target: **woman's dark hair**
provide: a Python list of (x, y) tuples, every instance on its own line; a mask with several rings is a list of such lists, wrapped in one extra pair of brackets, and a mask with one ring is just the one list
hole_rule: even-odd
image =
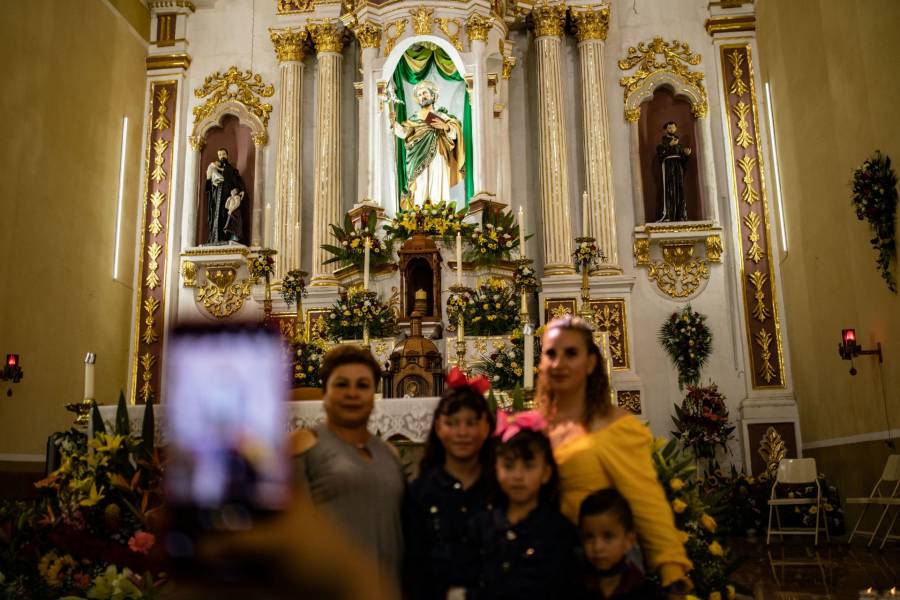
[[(570, 315), (566, 315), (550, 322), (546, 327), (545, 336), (552, 330), (556, 329), (576, 332), (580, 334), (586, 346), (588, 354), (592, 354), (597, 357), (596, 366), (588, 376), (585, 389), (585, 408), (581, 419), (584, 426), (589, 426), (595, 417), (605, 416), (611, 408), (609, 381), (604, 368), (603, 356), (593, 337), (593, 330), (589, 324), (581, 318)], [(536, 392), (535, 403), (546, 413), (551, 412), (556, 400), (549, 382), (549, 377), (542, 374), (539, 378)], [(546, 350), (546, 343), (542, 347)]]
[(369, 367), (372, 373), (376, 391), (381, 377), (381, 367), (368, 349), (354, 344), (341, 344), (328, 351), (323, 358), (320, 368), (320, 376), (323, 392), (326, 388), (328, 380), (335, 369), (341, 366), (351, 364), (361, 364)]
[(633, 513), (627, 501), (621, 493), (613, 488), (607, 488), (595, 492), (589, 495), (582, 501), (579, 511), (579, 522), (586, 517), (594, 516), (608, 513), (612, 513), (616, 519), (624, 528), (626, 532), (633, 532), (635, 528)]
[[(505, 442), (498, 442), (495, 448), (497, 460), (505, 459), (514, 460), (521, 459), (526, 461), (531, 460), (538, 455), (543, 455), (545, 462), (551, 469), (551, 478), (541, 486), (539, 494), (539, 505), (558, 510), (560, 505), (558, 469), (549, 439), (543, 432), (524, 429)], [(495, 500), (502, 505), (506, 503), (505, 497), (498, 488)]]
[(495, 430), (495, 418), (487, 403), (485, 397), (468, 386), (464, 386), (456, 388), (448, 387), (444, 392), (434, 412), (432, 424), (419, 465), (419, 474), (435, 467), (443, 467), (446, 453), (442, 444), (436, 433), (437, 420), (441, 416), (451, 416), (464, 409), (471, 409), (479, 419), (484, 415), (487, 420), (489, 428), (489, 436), (483, 445), (479, 453), (479, 460), (484, 473), (489, 473), (492, 462), (492, 454), (490, 434)]

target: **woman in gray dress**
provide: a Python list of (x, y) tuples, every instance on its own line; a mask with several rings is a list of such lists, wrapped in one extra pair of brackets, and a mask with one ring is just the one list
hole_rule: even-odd
[(387, 576), (395, 582), (399, 582), (403, 549), (401, 506), (405, 488), (405, 477), (396, 450), (366, 429), (374, 404), (374, 396), (381, 373), (380, 366), (368, 350), (355, 345), (340, 345), (325, 354), (320, 370), (324, 393), (323, 404), (326, 415), (325, 423), (309, 430), (299, 430), (293, 434), (291, 446), (294, 456), (297, 481), (308, 493), (319, 510), (330, 517), (361, 550), (377, 559)]

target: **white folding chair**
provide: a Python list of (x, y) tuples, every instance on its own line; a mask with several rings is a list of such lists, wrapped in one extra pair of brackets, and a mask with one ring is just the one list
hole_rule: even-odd
[[(819, 529), (819, 522), (821, 517), (824, 526), (826, 537), (830, 542), (830, 536), (828, 531), (827, 520), (822, 514), (822, 491), (818, 479), (815, 459), (811, 458), (801, 459), (782, 459), (779, 463), (776, 479), (772, 486), (770, 499), (768, 503), (770, 508), (766, 544), (770, 543), (771, 534), (776, 533), (783, 541), (783, 535), (814, 535), (815, 545), (818, 545)], [(814, 505), (816, 509), (815, 527), (796, 527), (786, 528), (782, 527), (778, 508), (784, 506), (799, 506), (801, 505)], [(778, 485), (808, 485), (815, 484), (816, 492), (816, 498), (800, 498), (780, 497), (776, 496)], [(773, 512), (779, 528), (773, 531), (772, 525)]]
[[(856, 534), (871, 535), (866, 547), (871, 547), (882, 524), (890, 511), (900, 504), (900, 454), (892, 454), (887, 459), (881, 476), (872, 489), (868, 497), (847, 498), (846, 503), (863, 505), (863, 509), (847, 542), (851, 543), (853, 538)], [(860, 526), (868, 508), (873, 505), (883, 507), (881, 514), (876, 525), (872, 531), (861, 530)], [(897, 519), (897, 514), (892, 519), (881, 545), (883, 547), (888, 538), (895, 539), (899, 537), (891, 534), (892, 528)]]

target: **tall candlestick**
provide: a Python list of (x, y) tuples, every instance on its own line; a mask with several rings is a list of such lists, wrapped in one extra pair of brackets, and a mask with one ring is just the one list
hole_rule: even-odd
[(457, 335), (457, 341), (461, 344), (464, 340), (464, 320), (461, 315), (458, 320)]
[(583, 200), (582, 215), (582, 237), (590, 237), (589, 226), (589, 208), (588, 193), (584, 190), (582, 200)]
[(523, 328), (524, 340), (524, 363), (523, 367), (524, 379), (523, 385), (525, 389), (532, 389), (534, 386), (534, 338), (530, 324)]
[(369, 290), (370, 260), (371, 239), (366, 236), (364, 246), (364, 269), (363, 282), (364, 290)]
[(462, 245), (461, 232), (457, 232), (456, 241), (456, 251), (457, 273), (457, 286), (462, 286)]
[(521, 295), (521, 309), (520, 311), (523, 317), (527, 318), (528, 311), (527, 304), (527, 293), (523, 292)]
[(89, 351), (84, 358), (85, 366), (84, 397), (86, 399), (94, 399), (95, 385), (94, 366), (96, 359), (96, 355)]
[(518, 212), (518, 222), (520, 231), (519, 233), (520, 251), (520, 255), (523, 260), (526, 256), (525, 249), (525, 229), (524, 212), (523, 207), (520, 206)]

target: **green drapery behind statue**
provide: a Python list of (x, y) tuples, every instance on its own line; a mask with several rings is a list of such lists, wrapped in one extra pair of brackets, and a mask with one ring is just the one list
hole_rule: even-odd
[[(407, 119), (408, 112), (407, 108), (409, 101), (416, 102), (406, 95), (404, 84), (412, 86), (425, 79), (432, 70), (446, 81), (458, 82), (464, 86), (463, 117), (463, 135), (465, 146), (465, 207), (474, 194), (472, 135), (472, 123), (469, 93), (464, 80), (450, 57), (439, 47), (429, 44), (420, 44), (407, 50), (398, 64), (393, 75), (393, 81), (397, 98), (403, 102), (396, 105), (396, 121), (402, 123)], [(405, 166), (407, 161), (406, 149), (402, 141), (397, 140), (396, 148), (398, 203), (400, 195), (410, 186)]]

